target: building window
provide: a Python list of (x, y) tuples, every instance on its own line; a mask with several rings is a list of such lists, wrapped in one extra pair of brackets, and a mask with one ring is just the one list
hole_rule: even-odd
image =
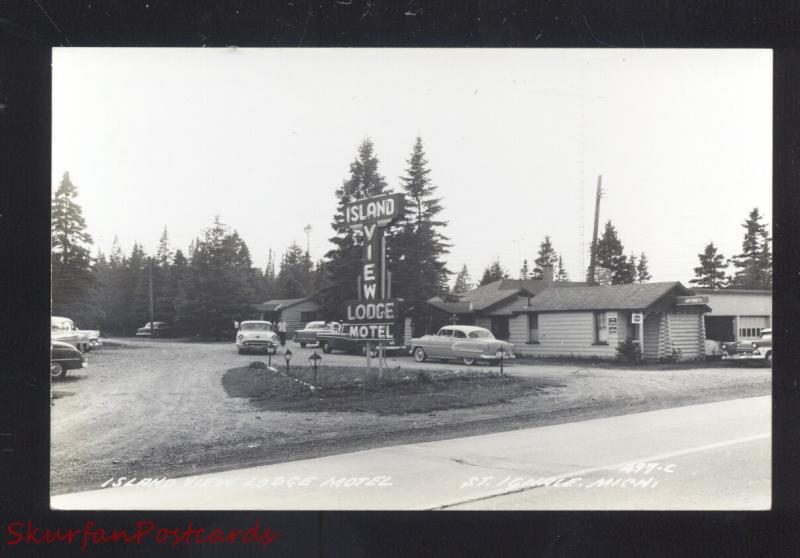
[(606, 344), (608, 336), (607, 321), (605, 312), (594, 312), (594, 342), (598, 344)]
[(539, 334), (538, 313), (528, 313), (528, 326), (529, 332), (528, 343), (539, 344)]
[(305, 312), (301, 312), (301, 322), (307, 322), (316, 321), (317, 319), (317, 312), (315, 311), (309, 311)]
[(740, 328), (739, 333), (739, 338), (756, 338), (761, 336), (762, 328)]

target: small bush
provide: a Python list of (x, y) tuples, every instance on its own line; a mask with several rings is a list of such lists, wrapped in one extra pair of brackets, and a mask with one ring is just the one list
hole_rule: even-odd
[(660, 362), (667, 363), (674, 363), (678, 362), (681, 358), (681, 353), (680, 349), (673, 348), (671, 352), (664, 356), (658, 359)]
[(617, 348), (617, 359), (626, 362), (635, 362), (641, 360), (641, 353), (639, 345), (630, 340), (624, 342), (619, 344)]

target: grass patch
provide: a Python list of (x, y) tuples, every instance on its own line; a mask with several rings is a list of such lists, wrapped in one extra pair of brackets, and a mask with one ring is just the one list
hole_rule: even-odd
[(327, 366), (318, 371), (316, 389), (312, 390), (305, 383), (313, 382), (313, 371), (308, 367), (291, 367), (291, 376), (287, 376), (283, 366), (276, 372), (260, 367), (244, 367), (228, 370), (222, 377), (223, 386), (229, 396), (247, 398), (259, 410), (317, 412), (360, 412), (384, 415), (401, 415), (506, 403), (516, 398), (563, 386), (553, 382), (502, 375), (497, 371), (470, 371), (440, 370), (410, 371), (397, 368), (384, 371), (383, 379), (379, 382), (376, 369), (367, 377), (365, 368)]

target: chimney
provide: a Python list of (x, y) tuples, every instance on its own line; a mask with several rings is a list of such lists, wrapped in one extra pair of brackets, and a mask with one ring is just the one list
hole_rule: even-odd
[(553, 265), (549, 264), (542, 266), (542, 280), (546, 282), (553, 282)]

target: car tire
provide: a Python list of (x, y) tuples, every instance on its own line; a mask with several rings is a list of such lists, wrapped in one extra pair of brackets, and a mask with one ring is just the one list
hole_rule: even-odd
[(301, 347), (301, 348), (305, 348), (307, 344), (307, 343), (303, 341), (299, 343)]
[(245, 351), (241, 348), (239, 348), (238, 351), (239, 354), (241, 355), (245, 353)]
[(470, 358), (464, 357), (462, 360), (464, 364), (468, 366), (472, 366), (476, 361), (476, 359), (474, 358)]
[(63, 379), (66, 375), (66, 369), (61, 363), (55, 362), (51, 362), (51, 378), (54, 380), (58, 380)]
[(772, 358), (772, 352), (770, 352), (766, 355), (766, 359), (767, 365), (771, 367), (773, 363)]
[(498, 359), (491, 359), (493, 360), (489, 360), (490, 367), (491, 366), (498, 366), (500, 362)]
[[(370, 358), (376, 358), (378, 355), (378, 351), (377, 349), (373, 347), (370, 351)], [(362, 357), (367, 355), (366, 345), (364, 345), (361, 349), (361, 353)]]
[(330, 354), (332, 350), (332, 349), (329, 344), (325, 343), (320, 343), (321, 348), (324, 354)]
[(422, 347), (416, 347), (413, 352), (413, 354), (415, 361), (419, 363), (423, 362), (427, 359), (427, 355)]

